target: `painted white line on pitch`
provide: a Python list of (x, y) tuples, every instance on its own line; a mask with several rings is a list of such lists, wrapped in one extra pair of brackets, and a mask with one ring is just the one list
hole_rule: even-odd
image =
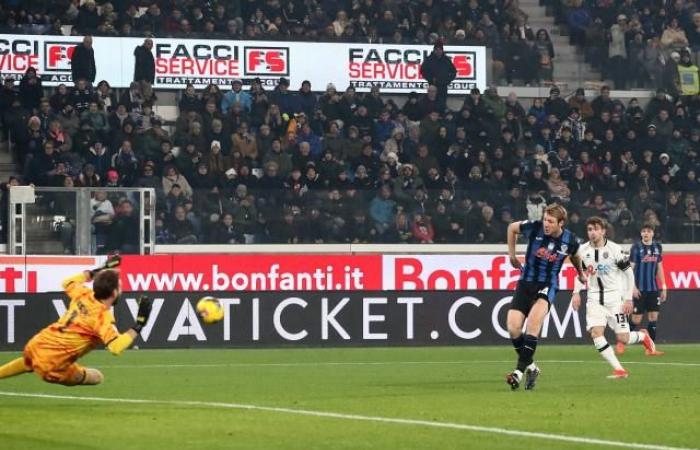
[[(466, 360), (462, 361), (384, 361), (330, 362), (301, 362), (279, 363), (228, 363), (182, 364), (134, 364), (112, 365), (98, 365), (102, 368), (118, 369), (123, 368), (196, 368), (243, 367), (297, 367), (338, 366), (380, 366), (403, 365), (459, 365), (482, 364), (501, 364), (512, 363), (512, 360)], [(624, 364), (661, 366), (696, 367), (700, 367), (700, 363), (672, 362), (655, 362), (633, 361), (624, 361)], [(576, 364), (608, 364), (604, 361), (586, 360), (538, 360), (537, 363)]]
[(138, 399), (59, 395), (0, 391), (0, 395), (10, 397), (50, 399), (135, 404), (166, 405), (188, 407), (205, 407), (212, 408), (249, 410), (336, 419), (408, 425), (460, 430), (502, 435), (523, 437), (536, 439), (618, 447), (634, 449), (659, 450), (699, 450), (688, 448), (674, 447), (662, 445), (626, 442), (584, 437), (507, 429), (458, 423), (396, 418), (310, 410), (245, 404), (216, 402)]

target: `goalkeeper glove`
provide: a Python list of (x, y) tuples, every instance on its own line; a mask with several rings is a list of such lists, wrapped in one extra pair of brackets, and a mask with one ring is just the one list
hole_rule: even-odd
[(121, 256), (118, 254), (113, 254), (108, 257), (105, 263), (101, 266), (97, 268), (90, 271), (91, 278), (94, 278), (97, 273), (103, 270), (116, 268), (120, 265), (121, 261)]
[(135, 323), (133, 327), (132, 327), (139, 335), (142, 329), (148, 321), (149, 317), (151, 313), (152, 305), (152, 301), (147, 295), (142, 295), (139, 299), (139, 306)]

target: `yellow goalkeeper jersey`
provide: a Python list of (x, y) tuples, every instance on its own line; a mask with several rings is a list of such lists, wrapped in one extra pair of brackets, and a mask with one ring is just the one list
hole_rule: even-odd
[(115, 325), (115, 319), (110, 309), (101, 302), (95, 299), (93, 290), (83, 284), (87, 281), (86, 276), (82, 273), (63, 280), (63, 287), (70, 300), (70, 304), (66, 312), (59, 320), (40, 331), (30, 342), (35, 351), (35, 357), (50, 360), (51, 364), (57, 366), (74, 361), (100, 344), (108, 345), (117, 339), (120, 335)]

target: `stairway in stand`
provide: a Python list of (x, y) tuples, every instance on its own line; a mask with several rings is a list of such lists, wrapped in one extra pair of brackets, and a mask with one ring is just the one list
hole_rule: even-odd
[(600, 73), (593, 69), (589, 64), (585, 62), (583, 52), (578, 48), (569, 44), (569, 36), (561, 36), (562, 29), (554, 23), (554, 18), (546, 16), (546, 7), (540, 5), (538, 0), (520, 0), (519, 7), (528, 17), (528, 24), (536, 34), (539, 29), (547, 30), (553, 43), (555, 55), (554, 62), (554, 81), (562, 90), (562, 94), (566, 95), (579, 87), (586, 87), (586, 84), (593, 85), (598, 84), (600, 79)]

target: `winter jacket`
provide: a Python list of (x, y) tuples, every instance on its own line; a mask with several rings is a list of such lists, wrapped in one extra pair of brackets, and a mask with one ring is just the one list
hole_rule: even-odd
[(421, 71), (424, 79), (430, 84), (443, 88), (453, 81), (456, 77), (456, 69), (450, 58), (444, 53), (440, 56), (437, 56), (433, 51), (423, 62), (421, 66)]
[(75, 82), (80, 79), (85, 79), (90, 83), (94, 83), (96, 76), (96, 70), (94, 54), (94, 48), (88, 48), (81, 44), (75, 47), (71, 60), (71, 64), (72, 80)]
[(142, 45), (136, 47), (133, 54), (135, 58), (134, 73), (134, 81), (147, 81), (153, 85), (155, 78), (155, 62), (153, 53), (144, 46)]

